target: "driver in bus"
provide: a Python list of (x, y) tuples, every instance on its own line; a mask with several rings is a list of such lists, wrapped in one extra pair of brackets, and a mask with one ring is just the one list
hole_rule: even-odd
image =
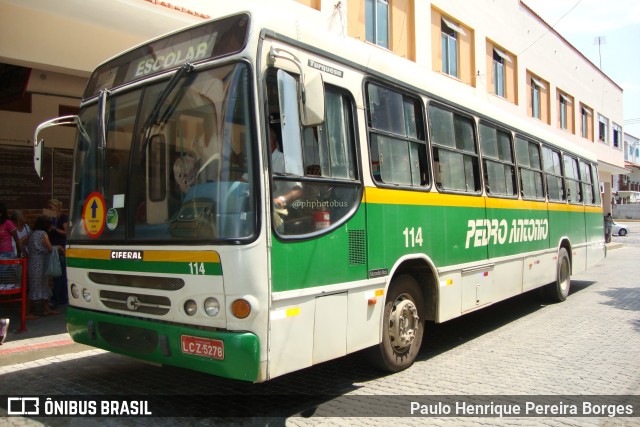
[(195, 184), (200, 163), (195, 153), (188, 152), (178, 158), (173, 165), (173, 170), (175, 179), (183, 195), (184, 196), (194, 184)]

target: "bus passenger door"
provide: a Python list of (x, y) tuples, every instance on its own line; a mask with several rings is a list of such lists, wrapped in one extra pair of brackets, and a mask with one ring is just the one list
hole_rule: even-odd
[[(269, 376), (275, 376), (346, 354), (349, 350), (348, 330), (351, 320), (349, 283), (366, 279), (366, 257), (364, 237), (365, 215), (360, 206), (362, 191), (355, 154), (355, 104), (347, 90), (325, 84), (323, 97), (325, 104), (323, 123), (307, 125), (299, 114), (297, 92), (299, 77), (296, 73), (273, 67), (266, 71), (265, 80), (268, 110), (265, 119), (269, 157), (266, 161), (270, 171), (270, 192), (266, 195), (270, 206), (271, 228), (270, 271), (272, 296), (269, 355)], [(278, 60), (277, 65), (287, 65), (287, 60)], [(363, 295), (360, 301), (366, 310), (366, 300)]]

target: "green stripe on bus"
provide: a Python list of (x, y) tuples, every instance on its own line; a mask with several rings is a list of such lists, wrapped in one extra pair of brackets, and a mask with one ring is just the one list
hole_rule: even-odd
[(86, 269), (99, 270), (136, 272), (176, 274), (201, 275), (218, 276), (222, 275), (222, 268), (220, 263), (204, 262), (167, 262), (145, 261), (121, 260), (110, 260), (79, 258), (67, 258), (67, 265), (70, 267)]
[[(344, 225), (321, 238), (295, 242), (281, 240), (274, 236), (272, 252), (273, 291), (294, 290), (367, 279), (369, 271), (389, 271), (401, 257), (422, 253), (429, 257), (438, 268), (492, 260), (500, 257), (523, 256), (527, 253), (557, 248), (561, 239), (567, 237), (572, 245), (602, 240), (602, 214), (594, 209), (574, 206), (563, 210), (539, 209), (543, 204), (492, 203), (491, 207), (486, 208), (475, 203), (470, 206), (446, 206), (405, 203), (383, 203), (379, 200), (375, 203), (363, 203), (356, 214)], [(358, 242), (351, 237), (359, 230), (363, 231), (360, 248), (353, 246)]]

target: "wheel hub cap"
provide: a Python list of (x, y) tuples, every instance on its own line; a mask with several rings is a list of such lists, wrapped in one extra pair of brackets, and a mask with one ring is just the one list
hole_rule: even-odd
[(390, 316), (389, 333), (392, 344), (397, 351), (407, 350), (414, 341), (419, 325), (419, 318), (416, 307), (410, 299), (398, 299), (394, 305)]

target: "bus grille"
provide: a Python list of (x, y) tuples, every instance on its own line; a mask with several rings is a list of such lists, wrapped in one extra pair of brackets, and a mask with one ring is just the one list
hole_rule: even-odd
[(100, 300), (107, 308), (143, 314), (164, 315), (168, 313), (171, 307), (171, 303), (168, 297), (140, 294), (125, 293), (113, 291), (102, 290), (100, 293)]
[(106, 285), (152, 289), (167, 291), (175, 291), (183, 288), (185, 284), (184, 280), (178, 278), (149, 276), (130, 275), (90, 272), (88, 276), (94, 283)]
[(364, 230), (348, 230), (349, 244), (349, 261), (350, 265), (362, 265), (366, 264), (366, 243), (365, 234)]

